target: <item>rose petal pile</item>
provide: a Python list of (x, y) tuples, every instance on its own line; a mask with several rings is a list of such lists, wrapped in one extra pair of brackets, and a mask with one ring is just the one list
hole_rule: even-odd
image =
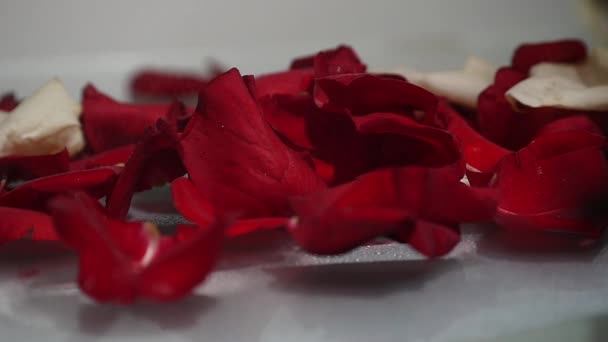
[[(606, 221), (587, 212), (587, 205), (608, 189), (608, 164), (605, 153), (607, 125), (604, 88), (581, 71), (607, 64), (588, 58), (585, 45), (575, 40), (521, 45), (515, 52), (512, 64), (498, 69), (473, 58), (462, 71), (424, 74), (371, 73), (352, 48), (344, 46), (295, 59), (288, 70), (256, 76), (244, 76), (234, 68), (211, 78), (146, 69), (133, 78), (133, 93), (161, 98), (198, 94), (198, 106), (189, 108), (177, 100), (151, 104), (120, 103), (89, 84), (83, 88), (82, 103), (73, 102), (56, 79), (22, 102), (9, 93), (0, 98), (0, 244), (20, 239), (59, 241), (80, 255), (78, 283), (85, 294), (100, 302), (130, 303), (138, 299), (166, 301), (184, 297), (208, 276), (220, 256), (224, 239), (269, 229), (285, 229), (304, 252), (326, 255), (344, 253), (381, 237), (407, 244), (426, 257), (442, 257), (460, 242), (459, 224), (491, 221), (520, 240), (566, 236), (572, 243), (586, 246), (600, 240)], [(172, 234), (161, 234), (152, 223), (127, 221), (133, 194), (169, 182), (175, 206), (192, 224), (179, 226)], [(468, 108), (466, 116), (458, 112), (454, 104)]]

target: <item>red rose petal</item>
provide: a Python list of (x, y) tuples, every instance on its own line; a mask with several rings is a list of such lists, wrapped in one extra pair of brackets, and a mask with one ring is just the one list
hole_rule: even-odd
[(549, 134), (563, 131), (576, 130), (585, 130), (595, 134), (601, 135), (602, 133), (600, 128), (587, 116), (580, 114), (582, 115), (575, 115), (568, 117), (558, 119), (548, 124), (541, 128), (537, 134), (537, 136), (545, 135)]
[[(213, 209), (208, 201), (204, 199), (189, 179), (185, 178), (178, 178), (171, 183), (171, 188), (174, 204), (179, 212), (189, 220), (195, 223), (200, 227), (204, 227), (213, 221)], [(259, 218), (238, 220), (227, 229), (226, 236), (231, 237), (239, 236), (261, 230), (270, 230), (279, 228), (287, 225), (288, 218), (282, 217), (269, 217), (265, 218)]]
[(480, 132), (491, 141), (501, 146), (511, 150), (517, 150), (527, 145), (534, 137), (540, 127), (553, 120), (554, 115), (545, 111), (540, 111), (535, 115), (515, 111), (505, 97), (505, 92), (513, 86), (526, 78), (526, 74), (510, 68), (500, 68), (496, 75), (494, 84), (485, 89), (480, 95), (478, 99), (478, 124)]
[[(118, 147), (135, 143), (142, 137), (147, 128), (154, 125), (158, 119), (169, 119), (177, 117), (174, 104), (167, 105), (163, 104), (127, 104), (116, 102), (98, 92), (91, 84), (85, 88), (83, 95), (83, 111), (82, 118), (84, 131), (89, 145), (93, 152), (100, 152)], [(187, 111), (178, 117), (185, 117), (190, 116), (186, 108), (182, 107)]]
[(58, 239), (54, 229), (51, 217), (42, 213), (34, 211), (0, 206), (0, 246), (11, 241), (28, 237), (33, 240), (54, 241)]
[(425, 114), (423, 120), (428, 123), (433, 122), (438, 100), (433, 94), (422, 88), (407, 82), (391, 78), (384, 78), (368, 74), (359, 75), (341, 75), (319, 79), (315, 86), (315, 102), (318, 107), (326, 111), (342, 113), (347, 113), (351, 115), (362, 115), (375, 112), (387, 112), (414, 115), (417, 110)]
[(71, 162), (70, 165), (70, 170), (75, 171), (89, 169), (106, 166), (123, 166), (129, 159), (135, 149), (135, 145), (127, 145), (109, 150)]
[(158, 121), (155, 128), (150, 128), (135, 148), (118, 179), (115, 186), (107, 200), (107, 209), (110, 216), (116, 218), (124, 218), (128, 212), (133, 194), (137, 191), (147, 190), (154, 186), (161, 185), (185, 174), (185, 170), (178, 152), (177, 139), (177, 133), (171, 125), (163, 121)]
[(560, 63), (577, 63), (583, 61), (587, 56), (587, 50), (583, 41), (571, 39), (573, 40), (565, 40), (528, 44), (524, 44), (518, 47), (513, 55), (512, 62), (513, 67), (523, 72), (528, 72), (530, 68), (536, 64), (543, 62)]
[(176, 208), (184, 217), (200, 226), (204, 226), (212, 222), (214, 215), (214, 211), (211, 205), (199, 192), (188, 178), (176, 178), (171, 184), (171, 188), (173, 203)]
[(191, 179), (203, 196), (209, 200), (218, 211), (234, 211), (247, 216), (281, 216), (287, 211), (287, 196), (309, 193), (326, 187), (310, 166), (292, 150), (285, 145), (264, 119), (256, 101), (237, 70), (233, 69), (211, 81), (201, 94), (200, 106), (183, 134), (181, 145), (184, 163)]
[(396, 235), (400, 241), (411, 243), (418, 250), (428, 256), (433, 257), (445, 254), (451, 250), (459, 240), (458, 230), (452, 227), (459, 223), (491, 220), (495, 213), (495, 193), (489, 189), (473, 189), (459, 182), (458, 168), (454, 167), (436, 169), (413, 167), (405, 167), (374, 171), (364, 175), (351, 182), (304, 197), (292, 199), (292, 206), (297, 215), (288, 226), (290, 232), (297, 243), (307, 251), (319, 254), (333, 254), (345, 252), (377, 237), (385, 235)]
[(585, 211), (585, 207), (590, 200), (608, 187), (608, 164), (602, 151), (602, 147), (605, 143), (605, 138), (582, 130), (576, 131), (564, 131), (540, 136), (524, 149), (504, 159), (497, 182), (500, 193), (497, 217), (497, 222), (507, 229), (546, 231), (577, 234), (591, 238), (598, 238), (602, 228)]
[(66, 149), (65, 149), (58, 153), (47, 155), (23, 156), (11, 155), (13, 156), (0, 157), (0, 173), (10, 179), (27, 179), (41, 177), (66, 172), (69, 168), (70, 157)]
[(336, 48), (337, 49), (321, 51), (314, 58), (314, 71), (317, 78), (340, 74), (361, 73), (365, 72), (367, 67), (361, 61), (354, 50), (348, 46), (341, 45)]
[(290, 65), (290, 70), (302, 70), (311, 69), (313, 70), (316, 78), (340, 74), (361, 73), (366, 71), (366, 65), (362, 63), (354, 50), (350, 46), (341, 45), (334, 49), (323, 50), (314, 55), (296, 58)]
[(298, 95), (278, 95), (262, 97), (259, 101), (265, 118), (275, 130), (286, 136), (289, 140), (298, 146), (307, 149), (312, 149), (313, 147), (307, 133), (306, 116), (311, 112), (315, 110), (311, 97), (307, 94), (302, 94)]
[(294, 95), (310, 91), (312, 87), (314, 75), (312, 69), (305, 69), (303, 70), (294, 70), (276, 73), (266, 74), (256, 77), (256, 82), (257, 96), (260, 97), (279, 94), (288, 95)]
[(19, 102), (16, 98), (13, 93), (7, 93), (0, 96), (0, 111), (4, 111), (9, 112), (11, 111), (18, 106)]
[(161, 70), (145, 69), (136, 72), (131, 81), (130, 86), (132, 92), (137, 95), (173, 97), (184, 95), (196, 95), (207, 83), (205, 79), (197, 75)]
[(438, 109), (438, 118), (443, 121), (442, 125), (459, 140), (466, 165), (466, 173), (471, 185), (482, 186), (487, 185), (494, 174), (496, 166), (500, 160), (511, 152), (491, 142), (474, 130), (446, 101), (441, 100)]
[(428, 257), (439, 257), (448, 254), (460, 241), (460, 232), (458, 227), (451, 227), (424, 220), (418, 219), (410, 230), (402, 230), (397, 236), (400, 241), (406, 242), (420, 253)]
[(73, 194), (68, 196), (59, 196), (51, 201), (50, 206), (59, 235), (73, 248), (78, 252), (80, 259), (78, 282), (82, 290), (97, 301), (104, 302), (130, 303), (139, 297), (159, 301), (176, 300), (186, 295), (197, 285), (202, 282), (215, 264), (220, 247), (223, 231), (221, 224), (174, 238), (161, 238), (151, 224), (143, 223), (117, 221), (106, 217), (94, 201), (83, 194)]
[(0, 196), (0, 206), (6, 206), (18, 208), (25, 208), (39, 210), (44, 210), (47, 201), (53, 196), (59, 193), (80, 190), (85, 191), (95, 197), (100, 198), (108, 194), (114, 183), (119, 172), (117, 168), (106, 167), (89, 170), (73, 171), (39, 178), (27, 182)]

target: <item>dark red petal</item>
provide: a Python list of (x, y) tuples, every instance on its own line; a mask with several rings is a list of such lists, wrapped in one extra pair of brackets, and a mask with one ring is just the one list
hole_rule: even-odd
[(374, 168), (415, 164), (422, 166), (442, 166), (456, 162), (460, 159), (460, 152), (451, 134), (444, 130), (420, 124), (410, 118), (390, 113), (374, 113), (365, 116), (353, 118), (359, 134), (364, 135), (370, 158), (375, 160), (371, 163)]
[[(58, 196), (49, 202), (49, 206), (57, 232), (64, 242), (74, 249), (80, 255), (78, 281), (83, 292), (100, 302), (111, 302), (127, 303), (131, 302), (137, 297), (136, 286), (136, 264), (116, 244), (113, 238), (108, 232), (110, 221), (95, 203), (81, 194)], [(142, 233), (142, 240), (148, 241), (147, 237)]]
[(132, 92), (137, 95), (154, 96), (160, 96), (171, 97), (185, 95), (196, 95), (206, 84), (206, 80), (198, 75), (163, 70), (145, 69), (137, 72), (132, 78), (130, 86)]
[(138, 290), (140, 295), (145, 298), (160, 301), (176, 300), (190, 293), (194, 287), (204, 281), (215, 265), (221, 249), (225, 223), (217, 223), (213, 222), (212, 226), (191, 235), (186, 239), (179, 238), (173, 246), (160, 253), (148, 266), (144, 268), (138, 278)]
[(279, 94), (288, 95), (294, 95), (310, 91), (312, 87), (314, 75), (312, 69), (304, 69), (300, 70), (293, 70), (262, 75), (256, 78), (257, 96), (261, 98), (263, 96)]
[(524, 44), (517, 48), (513, 56), (512, 63), (513, 67), (523, 72), (528, 72), (530, 68), (536, 64), (543, 62), (562, 63), (577, 63), (583, 61), (587, 56), (587, 50), (583, 41), (571, 39), (573, 40), (565, 40), (545, 42), (540, 43)]
[(186, 172), (178, 152), (177, 137), (173, 127), (164, 121), (159, 121), (155, 127), (148, 130), (135, 148), (118, 179), (107, 201), (108, 214), (112, 217), (119, 218), (124, 218), (128, 212), (133, 194), (137, 191), (142, 191), (155, 186), (161, 185), (185, 174)]
[(319, 79), (316, 83), (314, 92), (315, 102), (318, 107), (326, 111), (351, 114), (352, 115), (363, 115), (375, 112), (401, 113), (413, 116), (417, 110), (424, 113), (424, 121), (428, 123), (433, 122), (438, 100), (433, 94), (422, 88), (407, 82), (390, 78), (384, 78), (368, 74), (359, 75), (341, 75)]
[(444, 100), (441, 100), (438, 109), (438, 117), (444, 127), (459, 140), (466, 165), (466, 171), (471, 185), (483, 186), (487, 184), (494, 174), (496, 166), (504, 156), (511, 152), (491, 142), (477, 132), (468, 124), (466, 120), (462, 117)]
[(307, 116), (307, 130), (314, 147), (313, 154), (317, 158), (325, 161), (334, 166), (334, 177), (333, 181), (339, 183), (351, 180), (360, 174), (384, 167), (413, 165), (434, 166), (441, 166), (453, 163), (460, 159), (460, 153), (455, 141), (449, 133), (440, 129), (420, 124), (411, 119), (400, 115), (388, 113), (374, 113), (359, 117), (352, 117), (342, 114), (314, 112)]
[(235, 237), (259, 231), (268, 230), (273, 230), (287, 226), (289, 219), (285, 217), (268, 217), (264, 218), (243, 219), (236, 221), (230, 226), (226, 232), (226, 236), (231, 237)]
[(0, 96), (0, 111), (4, 111), (9, 112), (11, 111), (18, 106), (19, 102), (16, 98), (13, 93), (6, 93)]
[(249, 216), (281, 216), (287, 211), (287, 197), (311, 192), (324, 188), (325, 184), (315, 173), (311, 166), (296, 153), (285, 145), (264, 119), (256, 101), (237, 70), (233, 69), (211, 81), (201, 93), (200, 105), (184, 133), (181, 145), (184, 163), (191, 179), (203, 197), (207, 198), (220, 211), (234, 211)]
[(84, 131), (91, 150), (96, 153), (122, 146), (136, 143), (144, 134), (147, 128), (154, 125), (158, 119), (170, 119), (170, 115), (175, 118), (173, 105), (159, 104), (126, 104), (113, 101), (89, 85), (83, 92), (83, 111), (82, 118)]
[(289, 222), (288, 228), (292, 236), (298, 245), (308, 252), (318, 254), (337, 254), (346, 252), (377, 237), (392, 233), (402, 228), (410, 217), (406, 209), (395, 205), (396, 196), (392, 183), (391, 170), (381, 170), (363, 176), (355, 181), (300, 198), (293, 198), (291, 202), (293, 209), (297, 216)]
[(132, 154), (135, 148), (135, 145), (131, 144), (109, 150), (77, 160), (70, 162), (70, 170), (75, 171), (89, 169), (106, 166), (124, 166)]
[(14, 155), (0, 158), (0, 174), (4, 175), (9, 179), (26, 179), (42, 177), (68, 171), (69, 167), (70, 158), (66, 149), (65, 149), (58, 153), (47, 155), (25, 156), (20, 156)]
[(54, 229), (51, 217), (42, 213), (34, 211), (0, 206), (0, 246), (11, 241), (26, 238), (37, 240), (54, 241), (58, 239)]
[(603, 227), (597, 225), (585, 210), (587, 203), (600, 192), (605, 191), (608, 185), (608, 165), (602, 150), (605, 141), (604, 137), (595, 135), (583, 130), (577, 131), (564, 131), (540, 136), (527, 147), (503, 160), (497, 183), (500, 193), (498, 208), (497, 221), (507, 229), (548, 231), (577, 234), (593, 238), (597, 238)]
[(602, 134), (601, 130), (588, 116), (580, 114), (555, 120), (541, 128), (537, 134), (537, 136), (545, 135), (549, 134), (563, 131), (576, 130), (585, 130), (598, 135)]
[(525, 73), (520, 72), (511, 68), (501, 68), (496, 75), (494, 84), (484, 90), (480, 95), (478, 99), (478, 124), (480, 132), (491, 141), (501, 146), (511, 150), (517, 150), (527, 145), (534, 137), (540, 128), (555, 118), (555, 111), (539, 110), (533, 114), (526, 112), (519, 112), (515, 111), (505, 97), (505, 92), (513, 86), (527, 77)]
[(83, 291), (98, 301), (129, 303), (140, 297), (159, 301), (174, 300), (186, 295), (204, 279), (214, 265), (221, 245), (221, 241), (226, 223), (215, 222), (203, 230), (189, 230), (172, 237), (161, 238), (153, 225), (147, 223), (125, 222), (111, 219), (106, 216), (95, 200), (81, 193), (59, 196), (51, 201), (49, 206), (59, 233), (66, 243), (76, 250), (80, 256), (79, 275), (79, 284)]
[(171, 184), (171, 188), (173, 203), (177, 210), (185, 217), (198, 225), (203, 227), (213, 221), (214, 215), (213, 206), (200, 194), (196, 188), (188, 178), (176, 178)]
[(450, 225), (467, 222), (478, 222), (489, 221), (493, 219), (496, 211), (496, 191), (493, 189), (469, 187), (459, 181), (462, 176), (461, 169), (455, 165), (441, 168), (432, 168), (412, 167), (398, 168), (394, 170), (396, 191), (399, 195), (399, 202), (410, 211), (412, 216)]
[(310, 112), (315, 110), (311, 97), (307, 94), (299, 95), (283, 95), (267, 96), (259, 99), (260, 105), (263, 110), (264, 116), (273, 128), (281, 133), (298, 146), (307, 149), (312, 149), (312, 144), (308, 136), (306, 124), (306, 117)]
[(449, 253), (460, 241), (460, 232), (457, 226), (451, 227), (429, 221), (419, 219), (415, 223), (412, 228), (398, 235), (399, 240), (410, 245), (420, 253), (430, 258), (443, 256)]
[(348, 46), (340, 45), (336, 49), (321, 51), (314, 58), (314, 69), (315, 77), (319, 78), (333, 75), (355, 73), (361, 73), (365, 72), (367, 67), (361, 61), (354, 50)]
[(45, 208), (46, 201), (56, 194), (64, 192), (75, 191), (85, 191), (95, 197), (100, 198), (108, 194), (113, 185), (120, 170), (115, 168), (107, 167), (88, 170), (73, 171), (40, 178), (26, 182), (12, 190), (3, 194), (0, 198), (0, 206), (5, 206), (41, 210)]

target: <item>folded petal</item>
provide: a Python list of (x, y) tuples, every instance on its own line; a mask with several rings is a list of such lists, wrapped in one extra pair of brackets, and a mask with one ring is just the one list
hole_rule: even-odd
[(368, 74), (350, 75), (351, 74), (328, 77), (317, 80), (314, 92), (315, 102), (318, 107), (325, 111), (340, 113), (346, 113), (354, 116), (377, 112), (386, 112), (403, 114), (411, 116), (418, 116), (417, 111), (423, 112), (423, 122), (433, 122), (437, 104), (437, 98), (431, 93), (420, 87), (408, 82), (392, 78), (385, 78)]
[(160, 301), (176, 300), (190, 293), (193, 288), (204, 280), (215, 264), (220, 249), (224, 226), (220, 224), (177, 237), (161, 237), (155, 227), (149, 223), (128, 222), (113, 220), (104, 215), (102, 210), (94, 200), (81, 193), (59, 196), (51, 201), (50, 206), (54, 222), (60, 236), (80, 255), (78, 282), (82, 290), (94, 299), (101, 302), (129, 303), (139, 298)]
[(162, 119), (174, 121), (179, 117), (189, 117), (189, 109), (181, 107), (184, 112), (181, 116), (176, 114), (176, 104), (129, 104), (116, 102), (107, 96), (102, 94), (91, 85), (87, 85), (83, 92), (83, 124), (88, 144), (93, 152), (97, 153), (118, 147), (135, 143), (142, 137), (147, 128), (153, 126), (158, 119)]
[(133, 194), (138, 191), (146, 190), (156, 186), (162, 185), (184, 175), (186, 171), (179, 154), (177, 133), (175, 127), (164, 121), (159, 120), (154, 128), (150, 127), (136, 146), (120, 174), (112, 191), (107, 200), (107, 209), (110, 216), (116, 218), (124, 218), (128, 212)]
[(235, 68), (210, 82), (200, 95), (199, 108), (186, 128), (180, 141), (182, 157), (191, 180), (202, 195), (210, 201), (215, 209), (221, 211), (235, 211), (242, 215), (260, 217), (284, 215), (287, 209), (287, 200), (289, 196), (304, 194), (324, 188), (325, 184), (316, 174), (311, 166), (294, 151), (285, 145), (265, 120), (253, 95), (251, 79), (248, 86)]
[(258, 97), (260, 97), (271, 95), (296, 95), (301, 93), (310, 91), (313, 84), (314, 74), (312, 69), (299, 69), (261, 75), (256, 78), (256, 92)]
[(474, 130), (464, 118), (444, 101), (440, 101), (438, 109), (438, 117), (442, 126), (455, 136), (460, 143), (465, 163), (465, 168), (467, 176), (472, 185), (482, 186), (487, 185), (495, 172), (496, 166), (503, 158), (511, 152), (493, 143)]

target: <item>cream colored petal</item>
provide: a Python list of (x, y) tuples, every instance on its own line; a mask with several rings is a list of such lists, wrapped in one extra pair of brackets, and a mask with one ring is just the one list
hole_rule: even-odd
[(0, 124), (0, 156), (15, 154), (23, 154), (30, 155), (55, 153), (66, 147), (71, 154), (77, 154), (84, 146), (84, 140), (79, 121), (81, 110), (80, 104), (72, 99), (59, 79), (53, 79), (43, 86), (30, 97), (21, 102)]
[(492, 84), (496, 68), (490, 63), (480, 58), (472, 56), (467, 60), (462, 70), (433, 72), (422, 72), (406, 68), (400, 68), (392, 70), (391, 72), (401, 74), (411, 82), (424, 88), (440, 96), (446, 97), (449, 101), (457, 104), (471, 108), (475, 108), (477, 104), (477, 99), (480, 93), (487, 87)]
[(8, 118), (9, 113), (2, 111), (0, 111), (0, 123), (1, 125), (3, 121)]
[(542, 63), (535, 66), (530, 70), (530, 77), (508, 90), (506, 94), (507, 99), (513, 104), (519, 103), (533, 108), (544, 107), (553, 107), (577, 110), (602, 111), (608, 110), (608, 70), (604, 66), (608, 64), (605, 53), (596, 49), (584, 63), (574, 65), (570, 64)]

